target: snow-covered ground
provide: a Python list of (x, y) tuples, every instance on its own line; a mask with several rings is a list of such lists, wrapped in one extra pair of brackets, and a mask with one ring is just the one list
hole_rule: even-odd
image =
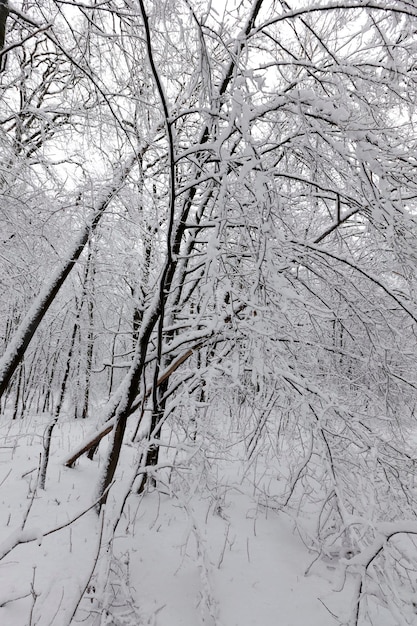
[[(157, 489), (129, 497), (120, 516), (120, 507), (130, 480), (135, 449), (126, 447), (117, 481), (110, 494), (104, 515), (99, 518), (94, 509), (87, 510), (92, 502), (101, 460), (81, 459), (74, 469), (64, 468), (62, 460), (92, 428), (88, 422), (60, 422), (54, 431), (51, 459), (45, 492), (36, 489), (42, 434), (46, 421), (40, 418), (13, 423), (4, 417), (0, 427), (0, 545), (0, 615), (0, 626), (63, 626), (71, 624), (127, 626), (146, 624), (157, 626), (333, 626), (344, 622), (351, 606), (352, 586), (350, 582), (343, 588), (338, 563), (323, 563), (305, 546), (290, 515), (267, 506), (261, 502), (249, 479), (242, 477), (242, 465), (232, 460), (195, 461), (190, 467), (172, 474), (170, 484), (163, 475)], [(70, 522), (87, 509), (77, 521)], [(17, 540), (25, 542), (13, 547)]]

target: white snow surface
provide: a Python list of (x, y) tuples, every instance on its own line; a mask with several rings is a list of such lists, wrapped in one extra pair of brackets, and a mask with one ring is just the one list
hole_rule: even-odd
[(104, 514), (100, 518), (92, 508), (72, 523), (65, 525), (91, 506), (102, 457), (92, 461), (82, 457), (74, 469), (65, 468), (61, 461), (83, 438), (92, 426), (88, 421), (59, 421), (53, 436), (52, 453), (45, 492), (36, 488), (43, 429), (48, 421), (47, 416), (11, 423), (4, 415), (0, 425), (0, 548), (5, 555), (0, 561), (0, 626), (61, 626), (80, 624), (87, 626), (138, 626), (145, 624), (156, 626), (330, 626), (343, 623), (351, 605), (352, 585), (348, 582), (341, 592), (339, 564), (324, 564), (303, 543), (290, 515), (261, 504), (248, 477), (242, 478), (242, 466), (237, 461), (213, 458), (207, 466), (195, 465), (172, 476), (171, 484), (163, 475), (157, 489), (128, 498), (113, 535), (121, 504), (131, 478), (135, 446), (126, 446), (117, 480), (110, 493)]

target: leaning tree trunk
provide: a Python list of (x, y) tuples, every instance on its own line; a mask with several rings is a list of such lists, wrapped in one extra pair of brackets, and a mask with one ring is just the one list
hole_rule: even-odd
[(121, 168), (110, 188), (101, 200), (83, 229), (66, 255), (64, 260), (53, 274), (51, 278), (35, 299), (11, 340), (0, 362), (0, 397), (4, 394), (14, 373), (21, 362), (28, 346), (35, 332), (52, 304), (65, 281), (84, 249), (90, 236), (96, 229), (106, 209), (111, 201), (116, 195), (136, 161), (137, 156), (133, 155), (123, 169)]

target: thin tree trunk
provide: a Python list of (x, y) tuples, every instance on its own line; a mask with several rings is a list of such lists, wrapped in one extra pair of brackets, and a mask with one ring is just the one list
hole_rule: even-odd
[(77, 312), (76, 319), (74, 323), (70, 344), (67, 356), (64, 374), (61, 384), (60, 391), (57, 403), (55, 407), (54, 416), (52, 420), (45, 431), (43, 444), (44, 446), (44, 452), (42, 458), (39, 479), (39, 488), (44, 490), (45, 486), (47, 469), (49, 461), (52, 436), (53, 431), (58, 421), (66, 391), (72, 357), (73, 352), (78, 328), (80, 310), (81, 310), (81, 305)]
[(19, 401), (21, 393), (22, 380), (23, 374), (23, 363), (22, 363), (19, 368), (16, 382), (16, 386), (15, 399), (12, 418), (13, 420), (17, 419), (19, 405)]
[(83, 404), (81, 412), (81, 418), (85, 419), (88, 415), (89, 402), (91, 378), (92, 365), (93, 361), (94, 337), (94, 283), (95, 271), (93, 255), (94, 253), (93, 247), (90, 240), (85, 277), (85, 287), (83, 291), (87, 299), (88, 327), (85, 373), (85, 384), (83, 396)]
[(118, 335), (120, 330), (122, 318), (122, 314), (123, 310), (122, 310), (118, 319), (118, 323), (117, 330), (113, 335), (111, 351), (111, 356), (109, 377), (108, 388), (108, 398), (109, 400), (113, 391), (114, 379), (114, 367), (115, 359), (116, 343)]

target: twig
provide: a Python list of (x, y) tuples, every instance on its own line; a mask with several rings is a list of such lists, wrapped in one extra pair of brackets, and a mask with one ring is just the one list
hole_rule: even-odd
[(12, 470), (10, 469), (7, 473), (5, 477), (2, 480), (0, 484), (0, 488), (3, 485), (11, 473)]
[(93, 575), (96, 568), (100, 553), (102, 543), (104, 524), (104, 509), (101, 509), (100, 513), (101, 517), (101, 522), (100, 531), (97, 548), (96, 554), (94, 559), (93, 566), (76, 604), (68, 622), (68, 626), (72, 623), (73, 618), (74, 618), (80, 604), (90, 584)]
[(0, 600), (0, 608), (4, 607), (8, 604), (19, 600), (24, 599), (32, 595), (32, 590), (30, 589), (27, 593), (12, 595), (7, 599), (4, 600)]
[[(74, 523), (97, 505), (101, 501), (104, 494), (103, 494), (86, 509), (67, 522), (44, 533), (42, 533), (35, 529), (29, 530), (20, 530), (15, 532), (0, 545), (0, 561), (6, 556), (16, 547), (20, 544), (36, 541), (41, 542), (43, 538), (61, 530), (73, 524)], [(111, 488), (114, 483), (113, 481), (106, 489), (105, 494)]]
[(218, 561), (217, 568), (220, 569), (223, 561), (229, 534), (230, 527), (230, 523), (228, 523), (225, 535), (225, 540), (223, 546), (223, 548)]

